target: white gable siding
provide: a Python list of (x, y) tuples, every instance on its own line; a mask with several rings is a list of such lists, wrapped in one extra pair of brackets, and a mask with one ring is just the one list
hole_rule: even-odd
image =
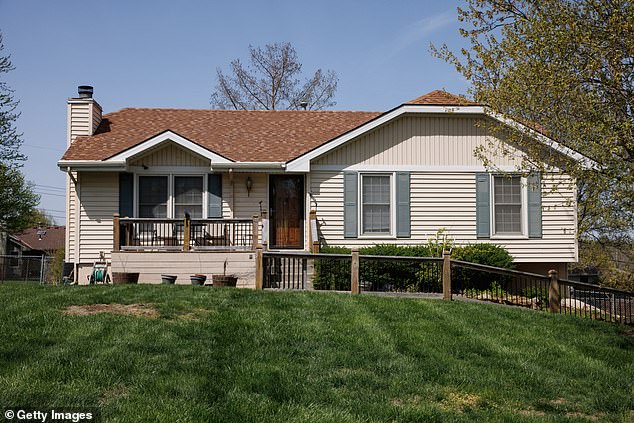
[[(442, 116), (404, 116), (336, 149), (313, 161), (310, 167), (353, 165), (365, 166), (392, 165), (426, 166), (431, 167), (481, 166), (482, 164), (473, 154), (476, 148), (487, 143), (487, 134), (481, 123), (481, 118), (465, 116)], [(516, 166), (516, 161), (508, 157), (496, 157), (494, 162), (500, 166)], [(517, 155), (522, 154), (512, 149)]]
[(160, 166), (186, 166), (201, 167), (210, 166), (209, 160), (201, 158), (178, 146), (171, 142), (169, 143), (133, 160), (130, 166), (140, 166), (144, 165), (149, 167)]
[(119, 205), (118, 186), (118, 173), (106, 172), (82, 172), (80, 182), (80, 244), (81, 248), (79, 254), (80, 262), (91, 262), (98, 259), (100, 250), (106, 252), (106, 256), (109, 260), (113, 245), (113, 215), (118, 212)]

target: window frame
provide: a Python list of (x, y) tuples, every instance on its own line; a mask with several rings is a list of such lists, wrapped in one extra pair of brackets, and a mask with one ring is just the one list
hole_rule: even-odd
[[(492, 173), (490, 179), (490, 235), (491, 239), (528, 239), (528, 200), (527, 179), (525, 176), (518, 174), (508, 174)], [(505, 178), (512, 177), (520, 177), (520, 196), (521, 200), (520, 207), (520, 222), (521, 228), (520, 232), (496, 232), (496, 209), (497, 205), (495, 201), (495, 181), (496, 177), (501, 177)]]
[(180, 172), (170, 172), (159, 171), (155, 172), (134, 172), (133, 200), (134, 201), (133, 208), (135, 217), (139, 218), (140, 211), (139, 192), (140, 185), (139, 180), (140, 177), (167, 177), (168, 185), (167, 217), (164, 219), (179, 219), (175, 215), (176, 202), (175, 199), (175, 177), (198, 177), (202, 178), (202, 219), (208, 219), (208, 175), (212, 172), (191, 172), (191, 173), (179, 171)]
[(207, 200), (206, 196), (207, 186), (205, 175), (188, 175), (172, 174), (173, 184), (172, 182), (173, 190), (171, 193), (173, 198), (172, 213), (173, 218), (181, 218), (181, 216), (177, 216), (176, 211), (177, 205), (194, 205), (189, 203), (176, 203), (176, 178), (196, 178), (201, 179), (201, 201), (200, 205), (201, 209), (201, 219), (207, 218), (207, 213), (204, 208), (208, 208)]
[[(358, 173), (357, 187), (358, 186), (358, 196), (357, 200), (358, 208), (358, 238), (369, 239), (396, 239), (396, 177), (395, 172), (375, 171), (362, 171)], [(366, 176), (384, 176), (389, 177), (389, 185), (390, 191), (389, 196), (390, 200), (389, 207), (390, 219), (389, 217), (390, 227), (390, 232), (364, 232), (363, 211), (364, 207), (363, 200), (363, 178)]]
[[(171, 190), (171, 183), (170, 178), (168, 174), (162, 174), (157, 173), (155, 174), (142, 174), (144, 175), (135, 174), (134, 187), (134, 213), (137, 218), (140, 218), (140, 210), (141, 206), (140, 197), (140, 177), (163, 177), (167, 178), (167, 191), (166, 214), (166, 218), (170, 218), (171, 198), (170, 194)], [(156, 219), (162, 219), (161, 217)]]

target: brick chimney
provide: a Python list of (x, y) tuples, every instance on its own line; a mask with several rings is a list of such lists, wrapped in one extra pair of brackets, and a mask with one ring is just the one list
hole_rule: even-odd
[(101, 122), (102, 116), (102, 108), (93, 98), (93, 86), (82, 85), (78, 87), (78, 97), (68, 99), (68, 123), (67, 146), (70, 146), (78, 136), (89, 136), (93, 134)]

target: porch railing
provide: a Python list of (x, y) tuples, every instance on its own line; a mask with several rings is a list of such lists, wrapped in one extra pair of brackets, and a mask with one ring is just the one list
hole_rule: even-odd
[(253, 219), (198, 219), (124, 218), (115, 215), (113, 221), (113, 251), (159, 251), (164, 250), (173, 251), (208, 250), (234, 250), (239, 249), (250, 250), (255, 249), (258, 242), (260, 222), (258, 216), (254, 216)]

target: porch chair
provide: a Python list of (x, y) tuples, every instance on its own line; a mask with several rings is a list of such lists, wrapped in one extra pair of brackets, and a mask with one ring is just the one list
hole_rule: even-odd
[(157, 232), (155, 227), (153, 223), (140, 223), (137, 227), (134, 236), (134, 241), (135, 245), (142, 246), (146, 246), (148, 245), (153, 246), (157, 238)]

